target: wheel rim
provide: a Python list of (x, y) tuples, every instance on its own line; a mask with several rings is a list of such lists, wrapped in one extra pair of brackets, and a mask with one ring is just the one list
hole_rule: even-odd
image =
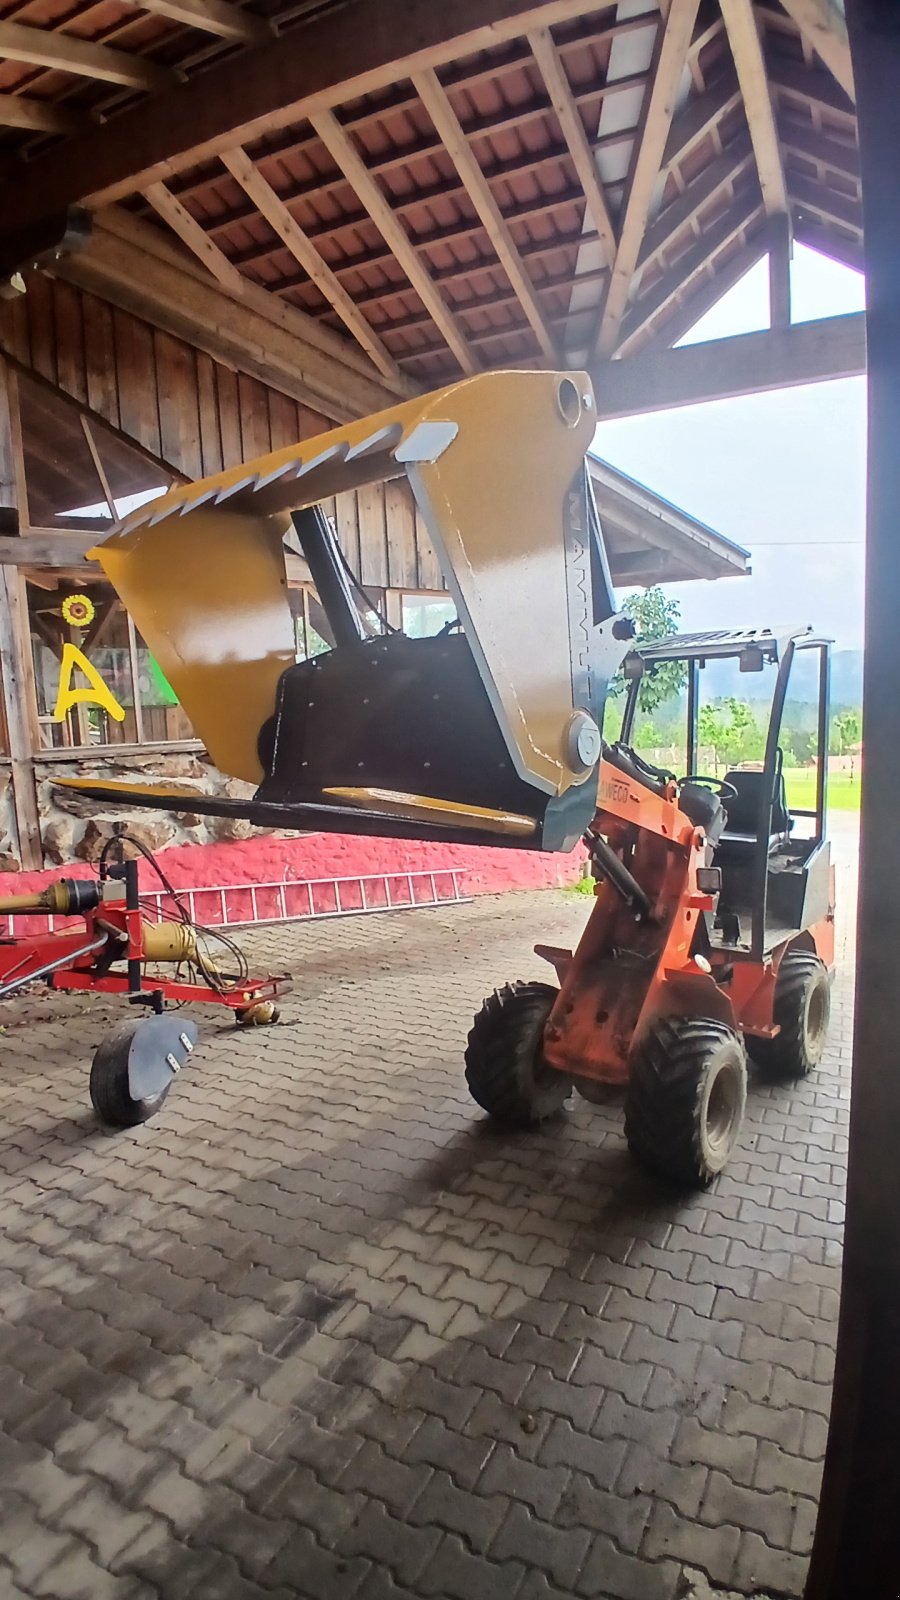
[(829, 1018), (829, 997), (826, 987), (818, 982), (811, 990), (807, 1001), (805, 1029), (808, 1055), (813, 1059), (817, 1059), (823, 1047)]
[(705, 1115), (705, 1129), (706, 1139), (711, 1151), (717, 1154), (730, 1145), (741, 1109), (742, 1095), (737, 1074), (724, 1064), (712, 1081), (707, 1099)]

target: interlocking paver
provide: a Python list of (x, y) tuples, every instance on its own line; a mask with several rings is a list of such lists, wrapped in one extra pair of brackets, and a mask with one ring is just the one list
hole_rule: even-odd
[(740, 1592), (802, 1593), (821, 1472), (837, 1311), (849, 1049), (849, 969), (836, 984), (834, 1041), (818, 1074), (799, 1086), (751, 1085), (746, 1132), (730, 1170), (706, 1195), (668, 1194), (631, 1165), (624, 1151), (620, 1094), (594, 1106), (576, 1098), (561, 1121), (520, 1135), (491, 1132), (466, 1093), (461, 1060), (466, 1030), (483, 994), (511, 976), (547, 977), (530, 951), (535, 939), (572, 943), (587, 915), (582, 898), (553, 892), (492, 899), (438, 911), (253, 931), (244, 939), (253, 961), (296, 973), (282, 1027), (237, 1033), (212, 1009), (198, 1014), (204, 1044), (156, 1120), (116, 1136), (95, 1128), (85, 1103), (90, 1049), (122, 1015), (100, 998), (26, 994), (8, 1005), (0, 1079), (0, 1300), (0, 1489), (0, 1593), (61, 1600), (258, 1600), (411, 1600), (420, 1596), (495, 1600), (676, 1600), (684, 1565)]

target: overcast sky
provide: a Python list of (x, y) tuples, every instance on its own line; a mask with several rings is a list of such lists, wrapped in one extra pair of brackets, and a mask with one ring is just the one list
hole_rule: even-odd
[[(695, 406), (599, 425), (595, 443), (596, 453), (752, 552), (753, 574), (749, 578), (671, 585), (666, 590), (681, 602), (684, 629), (789, 622), (808, 623), (835, 638), (838, 647), (854, 648), (862, 645), (866, 414), (865, 379), (857, 378)], [(797, 322), (864, 308), (862, 276), (798, 245), (792, 266), (793, 321)], [(707, 314), (682, 344), (768, 327), (768, 266), (764, 259)]]

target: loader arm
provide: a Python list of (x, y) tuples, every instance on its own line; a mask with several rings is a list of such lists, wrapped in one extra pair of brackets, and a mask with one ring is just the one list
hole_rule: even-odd
[[(594, 397), (586, 374), (485, 373), (169, 493), (126, 518), (93, 553), (134, 619), (218, 768), (258, 786), (251, 801), (229, 801), (159, 784), (138, 788), (77, 779), (72, 786), (103, 799), (180, 810), (184, 805), (285, 828), (321, 828), (556, 849), (572, 848), (593, 815), (607, 685), (628, 648), (632, 627), (615, 609), (601, 533), (583, 460), (595, 428)], [(333, 529), (319, 506), (329, 495), (402, 476), (408, 479), (458, 611), (459, 628), (432, 639), (411, 639), (393, 630), (372, 638), (362, 628)], [(283, 544), (288, 533), (298, 538), (335, 636), (335, 649), (312, 660), (296, 662)]]

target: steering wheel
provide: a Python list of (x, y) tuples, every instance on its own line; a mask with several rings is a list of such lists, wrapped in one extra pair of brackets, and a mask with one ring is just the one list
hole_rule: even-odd
[(737, 798), (738, 791), (733, 784), (706, 775), (696, 774), (691, 774), (679, 780), (679, 786), (686, 783), (692, 783), (707, 787), (714, 791), (722, 801)]

